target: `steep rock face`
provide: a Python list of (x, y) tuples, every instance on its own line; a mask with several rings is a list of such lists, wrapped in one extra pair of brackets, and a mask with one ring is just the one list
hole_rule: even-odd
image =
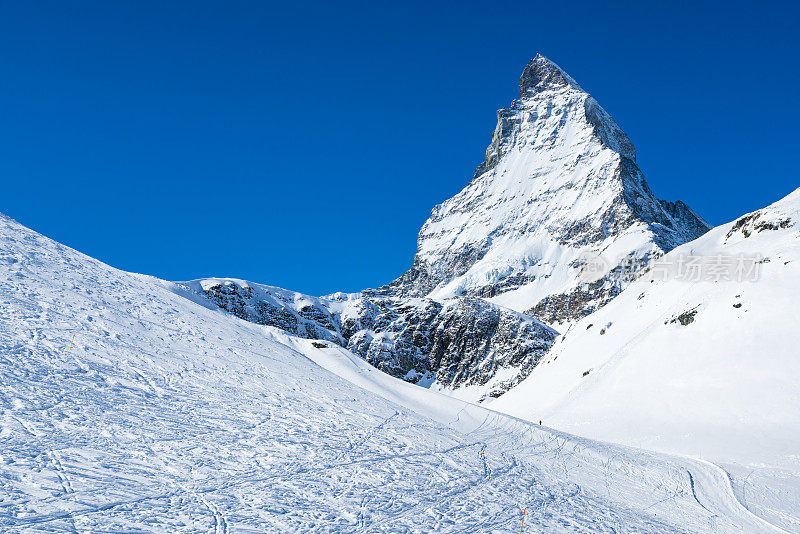
[(393, 376), (422, 385), (428, 385), (436, 379), (436, 368), (430, 360), (429, 355), (439, 314), (443, 308), (442, 304), (426, 299), (376, 299), (359, 297), (347, 300), (340, 300), (335, 307), (339, 310), (343, 328), (343, 334), (348, 341), (347, 348), (365, 359), (368, 363)]
[(273, 287), (232, 279), (205, 279), (180, 283), (185, 287), (204, 297), (207, 301), (244, 320), (279, 328), (299, 337), (326, 340), (347, 348), (377, 368), (393, 376), (425, 386), (434, 384), (441, 389), (457, 389), (464, 386), (482, 386), (477, 400), (500, 395), (525, 378), (554, 342), (557, 332), (524, 315), (492, 304), (480, 299), (456, 298), (439, 302), (424, 298), (404, 298), (338, 294), (325, 298), (317, 298)]
[(551, 346), (558, 333), (536, 321), (520, 314), (494, 306), (481, 299), (458, 298), (453, 300), (450, 306), (437, 316), (438, 324), (435, 330), (429, 359), (436, 370), (436, 384), (450, 390), (465, 386), (485, 386), (477, 399), (482, 401), (488, 397), (497, 397), (521, 381), (528, 375)]
[[(498, 396), (523, 379), (552, 345), (558, 333), (527, 316), (492, 304), (480, 299), (464, 298), (447, 299), (441, 303), (428, 299), (363, 296), (343, 304), (340, 315), (349, 349), (365, 358), (369, 363), (394, 376), (425, 385), (433, 383), (439, 388), (456, 389), (466, 386), (484, 386), (477, 400)], [(498, 377), (501, 370), (504, 378)]]
[[(465, 189), (434, 209), (419, 233), (417, 253), (412, 268), (391, 284), (370, 292), (375, 295), (426, 296), (436, 299), (458, 296), (483, 297), (509, 308), (532, 313), (553, 325), (572, 322), (598, 308), (625, 288), (629, 277), (614, 276), (632, 264), (641, 265), (708, 230), (708, 225), (682, 202), (670, 203), (655, 198), (637, 164), (634, 146), (606, 111), (563, 70), (540, 55), (527, 64), (520, 79), (520, 99), (497, 112), (498, 120), (486, 157)], [(587, 254), (600, 257), (606, 275), (601, 281), (584, 279), (581, 258)]]

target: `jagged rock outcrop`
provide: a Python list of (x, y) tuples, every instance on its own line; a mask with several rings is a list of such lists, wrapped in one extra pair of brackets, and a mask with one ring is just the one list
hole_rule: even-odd
[[(436, 371), (436, 384), (454, 389), (465, 386), (488, 386), (478, 400), (501, 395), (527, 376), (551, 346), (558, 333), (535, 320), (490, 304), (481, 299), (457, 298), (438, 315), (429, 360)], [(504, 378), (498, 379), (500, 372), (506, 374)]]
[(451, 389), (467, 386), (482, 386), (480, 398), (497, 397), (524, 378), (553, 344), (557, 332), (527, 316), (489, 303), (481, 299), (455, 298), (439, 302), (423, 298), (405, 298), (339, 294), (326, 298), (313, 297), (273, 287), (232, 279), (204, 279), (181, 283), (224, 310), (244, 320), (280, 328), (299, 337), (327, 340), (351, 350), (382, 371), (413, 383)]
[[(491, 304), (481, 299), (461, 298), (447, 299), (441, 303), (426, 299), (359, 296), (343, 309), (340, 316), (344, 328), (343, 335), (349, 339), (348, 348), (387, 373), (417, 383), (435, 383), (438, 387), (454, 389), (465, 386), (486, 386), (483, 396), (498, 396), (524, 378), (552, 344), (558, 333), (527, 316)], [(503, 381), (494, 380), (501, 369), (508, 375)]]
[[(520, 98), (497, 112), (498, 121), (484, 160), (465, 189), (434, 209), (419, 233), (417, 252), (412, 267), (397, 280), (369, 294), (442, 298), (463, 296), (487, 298), (506, 307), (531, 313), (552, 325), (568, 323), (590, 313), (618, 294), (630, 282), (630, 276), (618, 277), (622, 266), (646, 263), (681, 244), (702, 235), (710, 227), (684, 203), (660, 201), (654, 196), (637, 164), (634, 145), (606, 111), (565, 72), (540, 54), (525, 67), (519, 83)], [(601, 257), (607, 271), (600, 281), (583, 279), (579, 259), (586, 252)]]
[(328, 310), (324, 300), (283, 289), (246, 282), (240, 280), (211, 278), (180, 283), (193, 291), (202, 295), (221, 308), (242, 319), (259, 324), (273, 326), (303, 338), (328, 340), (346, 347), (346, 341), (340, 334), (341, 326), (337, 317)]

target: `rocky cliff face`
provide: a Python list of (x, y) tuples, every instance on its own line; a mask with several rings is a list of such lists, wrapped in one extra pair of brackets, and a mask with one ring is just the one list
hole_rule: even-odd
[[(419, 233), (417, 253), (410, 271), (371, 294), (441, 298), (462, 296), (485, 298), (512, 309), (528, 312), (553, 325), (569, 323), (597, 309), (621, 291), (630, 280), (629, 265), (644, 265), (667, 251), (708, 231), (708, 225), (682, 202), (670, 203), (655, 198), (637, 164), (633, 144), (605, 110), (565, 72), (543, 56), (537, 56), (524, 68), (519, 87), (520, 98), (497, 113), (498, 122), (484, 160), (465, 189), (434, 209)], [(603, 264), (604, 276), (587, 281), (583, 271), (587, 254)]]
[(341, 334), (341, 325), (337, 316), (329, 311), (326, 300), (279, 288), (257, 284), (235, 279), (210, 278), (179, 283), (188, 289), (202, 296), (215, 305), (241, 319), (260, 324), (279, 328), (289, 333), (308, 339), (326, 340), (346, 347), (346, 341)]
[(452, 389), (468, 386), (480, 387), (479, 399), (498, 396), (517, 384), (529, 373), (551, 346), (558, 333), (527, 316), (494, 305), (480, 299), (462, 298), (449, 299), (439, 302), (424, 298), (406, 298), (337, 294), (327, 298), (317, 298), (281, 289), (233, 279), (205, 279), (181, 283), (224, 310), (244, 320), (280, 328), (299, 337), (324, 340), (344, 346), (387, 374), (421, 385)]
[[(431, 384), (447, 389), (456, 389), (467, 386), (482, 386), (478, 399), (498, 396), (523, 379), (552, 345), (558, 333), (529, 317), (497, 306), (480, 299), (456, 298), (437, 302), (430, 299), (360, 296), (343, 304), (340, 314), (344, 335), (348, 340), (348, 348), (387, 373), (416, 383)], [(501, 370), (503, 375), (502, 379), (497, 375)]]

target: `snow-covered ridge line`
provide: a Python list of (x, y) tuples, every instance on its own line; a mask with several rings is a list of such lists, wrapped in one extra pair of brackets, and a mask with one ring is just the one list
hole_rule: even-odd
[(278, 288), (235, 279), (212, 278), (179, 283), (212, 303), (244, 320), (280, 328), (291, 334), (310, 339), (326, 340), (351, 350), (382, 371), (415, 384), (450, 389), (472, 386), (476, 393), (475, 400), (497, 397), (522, 380), (551, 346), (557, 332), (528, 316), (478, 299), (454, 298), (437, 301), (421, 298), (334, 295), (332, 299), (318, 298)]

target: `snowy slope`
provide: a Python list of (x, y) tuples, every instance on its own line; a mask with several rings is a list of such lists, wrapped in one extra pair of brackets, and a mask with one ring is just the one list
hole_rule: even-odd
[(0, 215), (0, 529), (4, 532), (429, 532), (519, 532), (522, 509), (527, 509), (524, 532), (734, 532), (766, 532), (775, 530), (745, 510), (735, 498), (724, 472), (710, 465), (576, 438), (457, 401), (384, 375), (342, 347), (315, 348), (312, 342), (214, 310), (186, 288), (150, 277), (121, 272), (60, 245)]
[[(521, 384), (489, 406), (531, 420), (543, 420), (559, 429), (600, 439), (738, 464), (742, 480), (753, 473), (752, 466), (773, 467), (787, 489), (762, 507), (784, 500), (784, 526), (800, 532), (800, 327), (800, 189), (774, 204), (716, 229), (670, 253), (604, 308), (577, 323), (559, 339), (542, 363)], [(701, 267), (692, 271), (690, 261)], [(766, 476), (759, 472), (751, 480)], [(686, 280), (691, 275), (700, 281)]]
[(628, 281), (623, 277), (610, 277), (592, 285), (580, 277), (583, 256), (588, 253), (603, 253), (611, 269), (629, 261), (646, 261), (706, 232), (709, 227), (684, 204), (659, 201), (650, 190), (636, 163), (635, 148), (622, 130), (594, 99), (558, 66), (539, 55), (526, 66), (520, 82), (520, 99), (498, 112), (498, 123), (484, 161), (469, 184), (458, 194), (435, 208), (419, 233), (417, 253), (412, 268), (399, 279), (377, 291), (440, 298), (461, 295), (480, 297), (530, 315), (552, 325), (568, 324), (598, 308), (615, 296)]

